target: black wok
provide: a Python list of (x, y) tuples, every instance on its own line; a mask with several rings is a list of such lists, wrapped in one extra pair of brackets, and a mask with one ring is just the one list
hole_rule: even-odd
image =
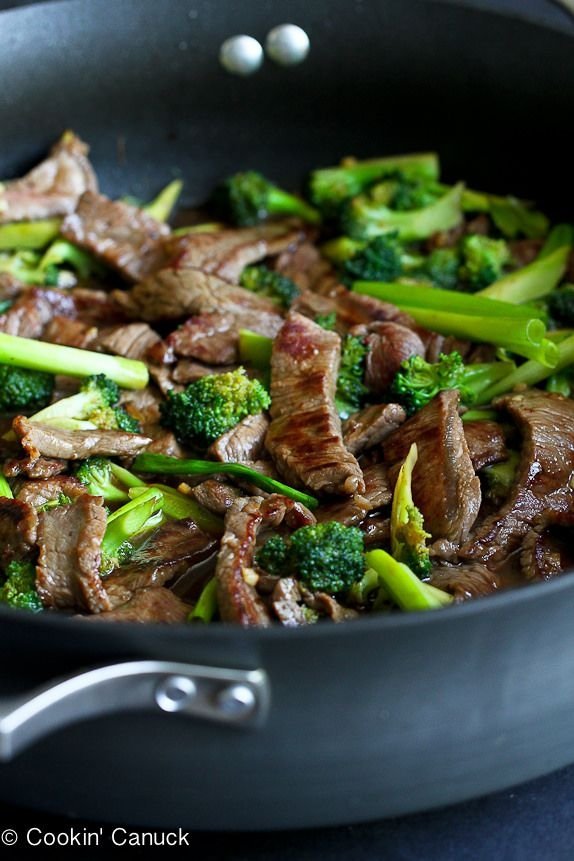
[[(48, 614), (36, 618), (13, 612), (0, 612), (0, 650), (3, 656), (0, 689), (0, 795), (4, 800), (93, 819), (217, 829), (280, 828), (359, 821), (432, 807), (509, 786), (574, 761), (574, 576), (568, 574), (555, 581), (434, 613), (367, 619), (341, 626), (242, 631), (226, 627), (97, 626)], [(362, 156), (434, 148), (441, 153), (447, 178), (465, 177), (472, 185), (534, 197), (557, 216), (571, 214), (571, 138), (567, 131), (574, 81), (573, 27), (565, 13), (542, 2), (536, 14), (545, 24), (440, 3), (388, 0), (365, 2), (291, 0), (278, 3), (195, 0), (75, 0), (0, 14), (0, 128), (0, 176), (16, 175), (39, 157), (64, 128), (70, 125), (92, 144), (92, 155), (105, 192), (150, 197), (175, 172), (186, 177), (187, 205), (202, 201), (217, 178), (240, 167), (256, 167), (285, 184), (296, 183), (310, 166), (327, 164), (350, 152)], [(251, 79), (237, 79), (220, 70), (217, 51), (226, 36), (246, 32), (262, 39), (271, 26), (287, 21), (299, 23), (311, 36), (312, 52), (304, 65), (286, 70), (268, 64)], [(105, 670), (64, 684), (23, 706), (38, 687), (103, 666)]]

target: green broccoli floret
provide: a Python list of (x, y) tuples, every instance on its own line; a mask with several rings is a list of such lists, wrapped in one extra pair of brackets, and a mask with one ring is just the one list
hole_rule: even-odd
[(288, 308), (301, 292), (293, 281), (279, 272), (274, 271), (263, 265), (258, 266), (249, 266), (244, 269), (240, 279), (241, 286), (253, 292), (267, 296), (277, 302), (283, 307)]
[(38, 507), (37, 511), (44, 512), (49, 511), (64, 505), (72, 504), (72, 499), (68, 496), (62, 492), (60, 492), (57, 497), (48, 501), (42, 505)]
[(285, 574), (287, 570), (288, 560), (288, 546), (285, 540), (280, 536), (271, 536), (258, 551), (255, 558), (256, 564), (270, 574), (275, 576)]
[(393, 281), (403, 273), (403, 263), (402, 259), (404, 250), (398, 238), (398, 233), (394, 231), (374, 238), (361, 250), (343, 263), (343, 275), (350, 281), (360, 280), (375, 281)]
[(50, 401), (54, 386), (54, 377), (48, 373), (4, 365), (0, 365), (0, 412), (15, 412), (23, 410), (37, 409)]
[(483, 289), (501, 278), (505, 267), (511, 262), (511, 255), (509, 247), (505, 240), (498, 240), (490, 237), (476, 234), (466, 237), (462, 244), (462, 251), (464, 260), (461, 272), (471, 289), (478, 290)]
[(70, 430), (81, 429), (94, 429), (121, 430), (132, 433), (140, 432), (140, 424), (119, 405), (120, 391), (116, 383), (102, 374), (87, 378), (82, 384), (78, 393), (54, 403), (32, 416), (31, 420)]
[(240, 226), (253, 226), (271, 215), (282, 215), (295, 216), (314, 224), (321, 222), (319, 212), (301, 199), (280, 189), (255, 170), (234, 174), (221, 184), (216, 190), (214, 197), (214, 204), (222, 217)]
[(403, 362), (393, 381), (391, 389), (393, 395), (405, 408), (410, 415), (428, 404), (440, 391), (450, 389), (459, 389), (461, 401), (467, 405), (472, 405), (480, 394), (500, 379), (501, 373), (506, 374), (504, 363), (498, 362), (465, 365), (459, 353), (455, 351), (447, 355), (440, 353), (438, 362), (430, 363), (419, 356), (413, 356)]
[(551, 292), (548, 298), (548, 307), (551, 317), (562, 325), (569, 326), (574, 326), (574, 284), (567, 284)]
[(37, 612), (42, 610), (43, 606), (36, 590), (36, 573), (35, 566), (31, 561), (16, 561), (9, 562), (5, 570), (5, 580), (0, 589), (0, 603), (13, 607)]
[(292, 533), (289, 546), (288, 565), (309, 588), (335, 594), (346, 591), (363, 576), (365, 567), (363, 534), (359, 528), (346, 526), (336, 520), (299, 528)]
[(457, 249), (451, 248), (439, 248), (433, 250), (428, 256), (423, 267), (423, 273), (432, 281), (435, 286), (443, 289), (452, 290), (456, 289), (458, 285), (459, 279), (460, 257)]
[(394, 192), (390, 204), (391, 208), (397, 211), (409, 211), (424, 208), (434, 203), (441, 196), (434, 185), (419, 181), (408, 180), (403, 175), (399, 174), (396, 178)]
[(246, 416), (256, 414), (268, 408), (271, 402), (269, 394), (258, 380), (249, 379), (244, 368), (239, 368), (230, 372), (205, 376), (190, 384), (182, 393), (169, 393), (167, 401), (161, 404), (161, 422), (163, 426), (173, 431), (180, 441), (205, 448), (218, 437), (232, 428)]
[(328, 313), (316, 315), (314, 319), (315, 323), (320, 326), (324, 329), (330, 331), (334, 330), (337, 322), (337, 315), (335, 311), (333, 311)]
[(394, 559), (405, 564), (420, 578), (426, 577), (430, 573), (431, 566), (429, 550), (426, 544), (427, 539), (433, 537), (424, 530), (424, 522), (422, 514), (414, 503), (412, 495), (412, 474), (417, 461), (418, 453), (416, 444), (413, 444), (399, 472), (394, 490), (391, 517), (391, 548)]
[(108, 517), (106, 529), (101, 546), (101, 558), (100, 569), (102, 576), (110, 573), (113, 569), (130, 561), (134, 551), (134, 539), (147, 532), (158, 524), (158, 514), (160, 518), (163, 507), (163, 495), (159, 489), (149, 488), (136, 498), (119, 508)]
[(126, 488), (145, 487), (145, 483), (126, 469), (103, 457), (92, 457), (78, 463), (75, 470), (75, 476), (86, 488), (86, 492), (95, 496), (102, 496), (106, 502), (128, 502), (129, 496)]
[(338, 412), (341, 418), (346, 418), (361, 407), (364, 397), (369, 392), (364, 383), (365, 360), (369, 349), (359, 337), (348, 334), (343, 341), (335, 400)]

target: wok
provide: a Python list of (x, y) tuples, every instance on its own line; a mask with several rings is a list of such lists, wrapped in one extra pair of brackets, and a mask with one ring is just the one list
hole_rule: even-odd
[[(288, 828), (360, 821), (447, 804), (518, 783), (574, 761), (574, 577), (569, 574), (553, 581), (434, 613), (363, 619), (343, 626), (318, 625), (298, 630), (237, 630), (228, 626), (97, 626), (57, 616), (0, 612), (0, 758), (0, 796), (7, 801), (98, 820), (210, 829)], [(564, 129), (574, 89), (573, 26), (565, 13), (545, 3), (537, 4), (531, 21), (515, 17), (500, 3), (499, 14), (449, 4), (400, 0), (237, 3), (226, 0), (71, 0), (1, 14), (0, 176), (16, 175), (36, 160), (65, 127), (72, 127), (92, 144), (92, 156), (105, 192), (150, 198), (170, 176), (181, 173), (186, 179), (187, 205), (199, 203), (222, 174), (253, 166), (285, 184), (296, 183), (309, 167), (331, 163), (348, 152), (363, 156), (430, 148), (440, 151), (447, 179), (463, 176), (474, 186), (535, 197), (558, 218), (570, 206), (571, 142)], [(223, 39), (244, 31), (261, 39), (274, 24), (294, 21), (309, 33), (313, 47), (306, 63), (286, 70), (268, 63), (253, 78), (241, 79), (222, 72), (216, 58)]]

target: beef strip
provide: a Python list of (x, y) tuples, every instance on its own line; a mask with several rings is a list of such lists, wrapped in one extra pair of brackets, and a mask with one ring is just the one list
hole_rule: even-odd
[(142, 434), (136, 434), (110, 430), (80, 430), (72, 431), (55, 428), (48, 425), (32, 422), (22, 416), (17, 416), (11, 425), (27, 456), (33, 459), (43, 456), (73, 460), (84, 459), (93, 455), (116, 456), (135, 456), (148, 446), (153, 441)]
[(269, 420), (263, 412), (255, 415), (250, 415), (245, 418), (229, 431), (216, 439), (208, 449), (207, 455), (213, 459), (223, 462), (249, 462), (258, 459), (262, 454), (266, 435), (269, 425)]
[(348, 495), (365, 491), (363, 477), (356, 458), (344, 447), (340, 421), (335, 408), (334, 400), (340, 356), (340, 339), (335, 333), (327, 331), (296, 312), (290, 312), (273, 345), (271, 368), (272, 421), (266, 437), (266, 447), (273, 458), (279, 472), (291, 483), (302, 484), (316, 491)]
[(276, 258), (274, 269), (290, 279), (303, 291), (313, 291), (318, 281), (329, 275), (334, 275), (334, 270), (332, 264), (321, 256), (319, 249), (310, 242), (304, 242), (293, 250), (285, 251)]
[(81, 617), (87, 621), (148, 623), (160, 623), (169, 624), (185, 622), (191, 609), (189, 605), (183, 602), (180, 598), (166, 587), (140, 589), (129, 601), (112, 610), (100, 613), (96, 615)]
[(370, 406), (352, 415), (342, 425), (344, 443), (348, 450), (356, 456), (366, 450), (378, 445), (397, 429), (406, 420), (406, 413), (403, 407), (397, 404), (391, 403)]
[(298, 223), (289, 221), (278, 221), (260, 224), (254, 227), (221, 230), (216, 232), (190, 234), (178, 237), (171, 237), (163, 244), (170, 259), (169, 265), (177, 270), (192, 269), (216, 275), (229, 283), (237, 283), (244, 268), (263, 259), (297, 247), (307, 236), (308, 230)]
[(302, 597), (297, 580), (291, 577), (278, 578), (271, 597), (271, 607), (282, 625), (286, 627), (297, 627), (309, 623), (309, 617), (305, 610), (305, 605), (302, 604)]
[(190, 519), (165, 522), (154, 531), (141, 548), (137, 550), (130, 563), (117, 569), (104, 579), (104, 584), (111, 604), (114, 608), (130, 600), (134, 593), (142, 589), (162, 586), (188, 571), (213, 553), (217, 543), (215, 538), (202, 530)]
[(414, 470), (412, 483), (414, 501), (421, 511), (425, 521), (425, 527), (435, 540), (444, 538), (456, 545), (465, 540), (477, 516), (481, 501), (480, 481), (474, 472), (462, 422), (458, 414), (459, 394), (458, 390), (447, 390), (439, 393), (431, 402), (412, 417), (394, 434), (383, 443), (385, 461), (396, 466), (395, 475), (413, 443), (418, 445), (418, 460)]
[(27, 559), (33, 556), (36, 547), (37, 529), (38, 520), (36, 510), (25, 501), (0, 496), (0, 563), (3, 567), (13, 560)]
[(343, 607), (333, 596), (323, 592), (317, 592), (313, 593), (304, 586), (301, 586), (301, 591), (306, 604), (311, 609), (321, 614), (329, 617), (333, 622), (340, 622), (358, 618), (358, 613), (353, 609)]
[(292, 309), (314, 320), (319, 315), (336, 314), (336, 330), (343, 334), (358, 326), (365, 326), (378, 322), (395, 322), (410, 329), (419, 331), (412, 318), (390, 303), (383, 302), (374, 298), (351, 292), (338, 282), (328, 294), (319, 294), (309, 291), (304, 292), (293, 302)]
[(364, 381), (370, 391), (379, 394), (385, 392), (390, 386), (403, 361), (413, 356), (425, 356), (425, 350), (424, 343), (416, 332), (398, 323), (377, 321), (366, 326), (361, 326), (351, 329), (351, 334), (361, 337), (369, 348), (365, 361), (365, 374)]
[(54, 316), (74, 317), (76, 313), (76, 307), (73, 299), (65, 292), (54, 289), (31, 287), (26, 289), (7, 311), (0, 318), (0, 332), (35, 339), (39, 339), (42, 335), (46, 326)]
[(101, 543), (106, 529), (106, 512), (99, 497), (84, 495), (71, 505), (63, 505), (39, 513), (37, 535), (39, 554), (36, 572), (36, 587), (44, 606), (60, 608), (77, 607), (95, 613), (109, 610), (111, 606), (100, 576)]
[(521, 268), (533, 262), (538, 255), (545, 241), (541, 239), (526, 239), (512, 240), (508, 242), (512, 258), (517, 267)]
[(572, 540), (574, 536), (574, 512), (554, 512), (550, 511), (542, 514), (536, 519), (531, 528), (522, 541), (520, 555), (520, 566), (522, 572), (528, 580), (545, 580), (557, 575), (572, 567), (574, 563), (574, 550)]
[(57, 499), (63, 495), (74, 501), (86, 493), (86, 488), (78, 479), (72, 476), (59, 475), (45, 478), (39, 478), (25, 482), (19, 489), (16, 495), (17, 499), (35, 508), (39, 508), (49, 502)]
[(544, 512), (564, 513), (574, 511), (574, 402), (570, 399), (538, 390), (531, 390), (524, 393), (503, 396), (495, 401), (495, 406), (507, 412), (515, 422), (522, 435), (521, 457), (512, 493), (502, 508), (482, 522), (472, 537), (461, 549), (460, 554), (462, 558), (484, 562), (490, 567), (500, 564), (515, 550), (537, 516)]
[[(155, 425), (159, 424), (161, 396), (150, 385), (144, 389), (138, 390), (123, 390), (121, 394), (120, 402), (122, 406), (144, 426), (148, 425)], [(153, 434), (146, 434), (150, 436)]]
[(384, 546), (388, 544), (390, 540), (390, 519), (387, 514), (375, 512), (368, 515), (360, 525), (361, 530), (364, 535), (364, 542), (366, 547), (375, 547)]
[(93, 349), (94, 342), (98, 336), (98, 331), (96, 327), (91, 324), (75, 319), (71, 319), (61, 315), (55, 315), (47, 324), (43, 332), (43, 340), (56, 344), (84, 349)]
[(201, 364), (193, 361), (184, 359), (178, 362), (171, 375), (173, 383), (186, 385), (199, 379), (202, 377), (217, 373), (225, 373), (233, 370), (238, 366), (234, 365), (213, 366)]
[(22, 476), (32, 479), (39, 479), (50, 478), (59, 475), (67, 469), (67, 461), (62, 459), (46, 458), (33, 459), (28, 457), (7, 460), (4, 464), (3, 472), (6, 477), (11, 478)]
[(184, 449), (178, 441), (173, 433), (158, 426), (152, 428), (148, 425), (145, 429), (152, 438), (152, 442), (145, 448), (145, 453), (161, 454), (173, 457), (181, 458), (186, 457), (186, 453)]
[(128, 280), (138, 281), (161, 267), (165, 261), (165, 254), (161, 239), (169, 234), (169, 228), (145, 213), (142, 209), (120, 201), (113, 201), (92, 191), (86, 191), (80, 198), (76, 211), (69, 215), (62, 224), (61, 233), (65, 238), (91, 253)]
[(173, 351), (174, 356), (190, 358), (215, 365), (224, 365), (233, 363), (238, 360), (238, 331), (235, 319), (232, 315), (217, 312), (203, 314), (190, 318), (181, 326), (169, 335), (166, 341), (167, 350)]
[(389, 483), (386, 465), (382, 463), (376, 463), (363, 468), (363, 474), (365, 485), (365, 490), (363, 494), (357, 494), (345, 500), (334, 502), (329, 502), (320, 506), (316, 513), (317, 521), (322, 522), (336, 520), (348, 526), (356, 526), (361, 524), (370, 512), (377, 510), (389, 504), (393, 498)]
[(463, 423), (464, 433), (474, 470), (477, 472), (487, 465), (506, 460), (508, 456), (504, 431), (496, 421), (473, 421)]
[(264, 528), (276, 528), (284, 523), (292, 529), (316, 521), (311, 513), (301, 505), (281, 496), (273, 495), (265, 499), (261, 497), (245, 497), (237, 499), (228, 511), (225, 518), (225, 530), (217, 560), (215, 576), (218, 582), (218, 605), (222, 621), (233, 622), (246, 626), (268, 626), (270, 622), (269, 613), (254, 587), (247, 582), (244, 575), (252, 568), (258, 533)]
[(40, 163), (22, 178), (4, 183), (0, 190), (0, 223), (5, 222), (43, 219), (67, 214), (73, 212), (80, 196), (87, 190), (97, 191), (97, 179), (87, 157), (88, 146), (69, 130), (53, 147), (47, 159)]
[(487, 595), (496, 591), (500, 585), (497, 575), (490, 571), (483, 565), (479, 563), (469, 563), (456, 566), (440, 566), (434, 569), (430, 580), (430, 584), (453, 595), (457, 603), (473, 598)]
[(0, 301), (14, 300), (26, 289), (24, 284), (8, 272), (0, 272)]
[(189, 489), (189, 494), (204, 507), (213, 513), (223, 516), (226, 512), (241, 495), (240, 489), (213, 479), (208, 479)]
[(102, 351), (132, 359), (144, 360), (149, 349), (161, 341), (160, 337), (147, 323), (131, 323), (103, 331), (98, 339), (97, 346)]

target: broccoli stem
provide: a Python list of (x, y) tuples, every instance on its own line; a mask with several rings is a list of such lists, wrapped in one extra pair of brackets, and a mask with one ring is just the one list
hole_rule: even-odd
[(530, 264), (507, 275), (477, 293), (476, 295), (518, 304), (542, 298), (552, 291), (560, 281), (566, 269), (571, 249), (571, 245), (565, 245), (545, 256), (539, 257)]
[(571, 247), (574, 246), (574, 226), (569, 224), (558, 224), (552, 229), (538, 255), (537, 259), (539, 260), (549, 256), (559, 249), (567, 246)]
[(172, 235), (177, 237), (180, 236), (184, 236), (192, 234), (197, 234), (218, 232), (225, 229), (225, 225), (221, 222), (206, 222), (195, 225), (187, 226), (183, 226), (172, 231)]
[(436, 587), (428, 588), (428, 584), (423, 583), (405, 564), (398, 562), (384, 550), (378, 549), (370, 551), (365, 554), (366, 565), (374, 570), (378, 576), (381, 584), (398, 606), (405, 611), (412, 611), (437, 609), (451, 603), (454, 598)]
[(86, 377), (98, 374), (103, 374), (122, 387), (130, 389), (143, 389), (147, 385), (149, 376), (147, 367), (143, 362), (95, 352), (0, 333), (0, 364), (2, 364), (75, 377)]
[(240, 329), (239, 334), (239, 355), (241, 363), (247, 364), (265, 372), (270, 366), (273, 342), (272, 338), (257, 333), (246, 329)]
[[(176, 519), (191, 519), (203, 530), (212, 534), (221, 535), (223, 531), (223, 522), (221, 518), (211, 513), (192, 498), (167, 485), (153, 483), (150, 488), (161, 491), (163, 498), (163, 513), (169, 517)], [(142, 481), (140, 486), (132, 486), (129, 491), (129, 497), (133, 499), (141, 498), (149, 487)]]
[(58, 236), (62, 220), (58, 218), (29, 222), (7, 223), (0, 226), (0, 251), (16, 249), (37, 250), (45, 247)]
[(9, 484), (6, 478), (2, 472), (0, 472), (0, 497), (7, 498), (13, 498), (13, 493)]
[(201, 621), (208, 624), (213, 618), (218, 608), (217, 598), (218, 584), (216, 578), (212, 577), (203, 588), (195, 606), (188, 616), (188, 622)]
[(180, 196), (184, 183), (180, 180), (174, 180), (161, 190), (157, 197), (148, 204), (142, 207), (143, 211), (148, 215), (160, 222), (166, 222), (171, 215)]
[(463, 422), (485, 421), (490, 420), (494, 421), (498, 419), (498, 414), (496, 410), (488, 409), (473, 409), (471, 410), (467, 410), (461, 417)]
[(500, 381), (495, 383), (480, 394), (477, 400), (477, 404), (486, 404), (496, 397), (511, 391), (517, 387), (528, 387), (533, 386), (574, 363), (574, 334), (557, 344), (557, 359), (553, 369), (536, 360), (527, 361)]
[(246, 480), (268, 492), (280, 494), (302, 503), (311, 509), (318, 507), (318, 500), (312, 496), (259, 473), (243, 464), (235, 463), (218, 463), (209, 461), (192, 459), (181, 459), (164, 455), (148, 454), (137, 455), (133, 465), (133, 470), (148, 473), (183, 475), (210, 475), (225, 474)]
[(108, 517), (106, 529), (101, 547), (102, 556), (113, 557), (124, 542), (129, 541), (144, 530), (147, 522), (153, 515), (162, 510), (163, 506), (163, 496), (160, 490), (150, 488), (137, 498), (127, 503), (118, 509)]
[(104, 267), (91, 255), (82, 249), (65, 240), (59, 239), (52, 243), (48, 248), (38, 264), (38, 269), (40, 273), (46, 273), (48, 267), (54, 266), (57, 267), (63, 264), (68, 264), (78, 273), (79, 277), (84, 279), (88, 278), (92, 275), (102, 275), (105, 271)]
[(565, 397), (570, 397), (572, 391), (571, 380), (571, 375), (564, 372), (553, 373), (548, 379), (545, 387), (548, 392), (560, 394)]
[(319, 224), (321, 220), (319, 212), (301, 199), (275, 186), (270, 186), (268, 191), (267, 202), (267, 208), (270, 213), (282, 215), (283, 214), (300, 217), (304, 221), (314, 224)]

